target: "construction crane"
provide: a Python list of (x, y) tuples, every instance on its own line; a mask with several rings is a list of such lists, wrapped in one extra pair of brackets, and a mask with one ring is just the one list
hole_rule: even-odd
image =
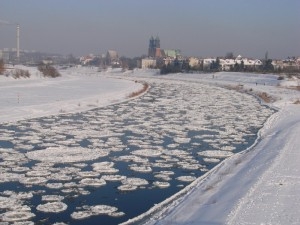
[(0, 18), (0, 25), (11, 25), (16, 26), (16, 33), (17, 49), (17, 60), (19, 63), (20, 55), (20, 25), (17, 23), (13, 23), (8, 21), (2, 20)]

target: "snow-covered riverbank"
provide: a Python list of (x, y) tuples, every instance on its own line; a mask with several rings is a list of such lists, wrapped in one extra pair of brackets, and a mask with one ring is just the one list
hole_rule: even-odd
[(31, 67), (20, 67), (30, 72), (31, 78), (16, 79), (4, 76), (0, 76), (0, 122), (5, 122), (58, 114), (63, 113), (78, 112), (87, 110), (93, 108), (100, 107), (128, 100), (128, 96), (133, 92), (143, 88), (142, 84), (122, 79), (114, 79), (99, 75), (96, 68), (71, 68), (67, 70), (61, 70), (62, 77), (56, 78), (42, 78), (39, 71), (35, 68)]
[(300, 208), (299, 200), (300, 178), (299, 171), (300, 147), (300, 104), (293, 104), (300, 99), (300, 92), (292, 88), (300, 81), (294, 80), (279, 82), (275, 76), (269, 75), (241, 74), (217, 73), (213, 79), (211, 75), (173, 75), (165, 76), (164, 79), (179, 79), (194, 80), (222, 85), (242, 85), (244, 89), (252, 89), (255, 93), (264, 92), (274, 97), (276, 101), (268, 105), (278, 108), (278, 112), (271, 116), (259, 133), (258, 142), (251, 148), (229, 158), (185, 189), (187, 193), (178, 197), (174, 196), (165, 202), (154, 207), (148, 212), (138, 218), (128, 221), (128, 224), (134, 223), (145, 217), (150, 217), (146, 224), (270, 224), (299, 224), (300, 220), (299, 212)]

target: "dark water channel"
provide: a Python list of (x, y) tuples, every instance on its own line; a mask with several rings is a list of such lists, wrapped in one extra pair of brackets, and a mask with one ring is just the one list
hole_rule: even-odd
[[(179, 191), (196, 178), (204, 174), (225, 158), (216, 153), (236, 153), (252, 145), (256, 138), (256, 134), (268, 117), (274, 112), (270, 109), (260, 105), (254, 97), (215, 87), (194, 83), (159, 81), (153, 81), (149, 92), (139, 98), (127, 102), (96, 109), (81, 113), (58, 115), (33, 119), (11, 123), (0, 124), (0, 197), (0, 203), (13, 198), (16, 193), (32, 193), (32, 197), (18, 201), (15, 206), (0, 206), (0, 213), (4, 214), (22, 206), (28, 206), (35, 216), (19, 221), (32, 221), (36, 224), (52, 224), (61, 222), (67, 224), (118, 224), (136, 216)], [(87, 185), (81, 181), (87, 178), (94, 179), (102, 179), (104, 175), (119, 175), (125, 178), (140, 178), (147, 181), (147, 184), (139, 185), (133, 183), (132, 186), (137, 186), (136, 190), (126, 191), (118, 189), (122, 184), (122, 180), (114, 181), (107, 180), (104, 186)], [(54, 195), (63, 196), (62, 202), (67, 205), (67, 209), (57, 213), (41, 211), (36, 208), (47, 203), (41, 199), (46, 195)], [(123, 212), (124, 214), (109, 215), (95, 212), (81, 219), (75, 219), (71, 216), (73, 212), (90, 211), (89, 206), (104, 205), (116, 207), (118, 212)], [(77, 158), (72, 161), (72, 157), (84, 156), (94, 151), (101, 151), (102, 155), (92, 159), (78, 160)], [(56, 149), (61, 149), (64, 155), (57, 161), (48, 159)], [(29, 177), (36, 177), (45, 179), (38, 184), (20, 181)], [(108, 167), (114, 170), (97, 169), (96, 163), (111, 163)], [(47, 150), (45, 154), (33, 159), (29, 153)], [(157, 181), (170, 184), (163, 188), (156, 185)], [(68, 150), (79, 149), (82, 151), (73, 155)], [(198, 154), (209, 150), (217, 155)], [(84, 149), (90, 150), (85, 154)]]

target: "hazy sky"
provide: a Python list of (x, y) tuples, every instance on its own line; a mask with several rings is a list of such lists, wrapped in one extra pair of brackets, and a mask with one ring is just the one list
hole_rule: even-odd
[(7, 25), (4, 21), (20, 24), (21, 38), (20, 44), (22, 49), (65, 54), (84, 55), (91, 53), (98, 54), (104, 53), (109, 49), (117, 50), (119, 54), (131, 57), (147, 54), (149, 39), (151, 35), (160, 37), (162, 49), (180, 49), (183, 55), (190, 56), (225, 56), (227, 52), (232, 52), (236, 55), (240, 54), (249, 57), (263, 58), (267, 50), (270, 58), (284, 58), (288, 56), (300, 56), (300, 0), (150, 0), (4, 0), (0, 0), (0, 49), (7, 47), (11, 48), (16, 47), (16, 25)]

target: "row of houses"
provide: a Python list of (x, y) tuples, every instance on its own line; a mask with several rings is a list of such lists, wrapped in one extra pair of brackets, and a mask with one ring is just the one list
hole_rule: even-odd
[(107, 54), (102, 54), (101, 56), (97, 56), (93, 54), (86, 55), (79, 58), (80, 63), (83, 65), (100, 64), (100, 66), (104, 67), (107, 66), (117, 67), (121, 66), (121, 64), (119, 56), (116, 50), (109, 50), (105, 53)]
[[(218, 63), (219, 67), (222, 71), (229, 71), (233, 69), (237, 65), (242, 66), (246, 69), (257, 69), (263, 66), (264, 62), (259, 59), (252, 59), (244, 57), (238, 55), (235, 59), (221, 58), (203, 58), (191, 57), (185, 58), (179, 55), (170, 56), (170, 55), (162, 59), (154, 58), (150, 58), (150, 57), (142, 59), (141, 68), (154, 68), (158, 66), (158, 60), (166, 65), (170, 64), (174, 64), (174, 62), (178, 62), (187, 61), (191, 68), (197, 68), (201, 67), (205, 70), (211, 68), (211, 65)], [(274, 70), (278, 70), (288, 68), (300, 70), (300, 57), (295, 58), (290, 58), (283, 60), (272, 60), (272, 65), (274, 68)]]
[[(238, 65), (242, 65), (246, 68), (257, 68), (263, 65), (263, 63), (261, 60), (257, 59), (251, 59), (245, 58), (240, 55), (239, 55), (234, 59), (219, 58), (219, 63), (221, 70), (226, 71), (232, 70), (232, 69), (236, 64)], [(211, 58), (213, 59), (207, 58), (209, 59), (204, 58), (206, 59), (203, 59), (203, 67), (211, 67), (209, 66), (213, 63), (216, 63), (217, 59), (218, 58)], [(191, 68), (193, 65), (190, 64)]]
[[(240, 55), (234, 59), (211, 58), (201, 58), (193, 57), (185, 58), (178, 55), (174, 56), (169, 56), (162, 59), (165, 65), (172, 64), (174, 64), (174, 62), (183, 61), (188, 61), (189, 66), (192, 68), (196, 68), (201, 66), (205, 69), (206, 69), (210, 68), (213, 63), (217, 63), (217, 60), (222, 70), (227, 71), (231, 69), (236, 64), (242, 64), (246, 67), (257, 67), (263, 65), (262, 61), (258, 59), (250, 59), (244, 58)], [(156, 68), (158, 59), (156, 58), (148, 58), (150, 57), (142, 59), (141, 67), (144, 68)]]

